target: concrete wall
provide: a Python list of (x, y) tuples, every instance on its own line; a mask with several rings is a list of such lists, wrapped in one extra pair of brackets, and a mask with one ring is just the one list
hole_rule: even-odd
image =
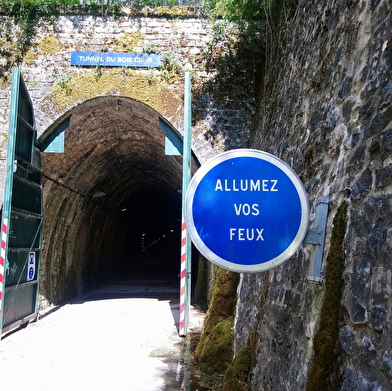
[(281, 266), (263, 274), (243, 275), (240, 286), (235, 333), (235, 353), (248, 344), (254, 355), (250, 381), (253, 390), (390, 390), (392, 382), (391, 298), (392, 252), (392, 182), (391, 177), (392, 77), (391, 4), (386, 1), (338, 1), (324, 0), (316, 2), (300, 1), (293, 15), (274, 38), (279, 49), (268, 72), (269, 78), (259, 107), (254, 136), (251, 146), (277, 155), (292, 166), (305, 184), (313, 211), (317, 197), (329, 195), (330, 203), (323, 268), (324, 282), (320, 285), (307, 282), (312, 247), (306, 244), (298, 254)]

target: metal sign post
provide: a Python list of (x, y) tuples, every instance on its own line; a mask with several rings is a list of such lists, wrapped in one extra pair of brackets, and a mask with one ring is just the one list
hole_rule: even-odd
[(179, 336), (186, 336), (187, 331), (190, 305), (191, 295), (191, 243), (185, 221), (185, 202), (186, 192), (190, 182), (192, 173), (191, 172), (191, 83), (190, 72), (186, 70), (185, 75), (184, 113), (184, 127), (183, 150), (183, 165), (182, 188), (182, 218), (181, 257), (180, 290), (180, 313)]

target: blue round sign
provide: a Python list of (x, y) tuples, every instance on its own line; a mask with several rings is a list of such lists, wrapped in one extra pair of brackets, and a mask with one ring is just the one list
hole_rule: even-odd
[(34, 275), (34, 269), (35, 268), (31, 267), (30, 266), (28, 274), (28, 278), (29, 280), (33, 279)]
[(200, 252), (208, 259), (219, 266), (237, 272), (261, 272), (277, 266), (292, 256), (301, 244), (307, 232), (309, 216), (308, 198), (302, 183), (296, 174), (288, 165), (278, 158), (265, 152), (249, 149), (237, 149), (222, 154), (210, 160), (197, 171), (188, 188), (185, 201), (185, 219), (191, 239)]

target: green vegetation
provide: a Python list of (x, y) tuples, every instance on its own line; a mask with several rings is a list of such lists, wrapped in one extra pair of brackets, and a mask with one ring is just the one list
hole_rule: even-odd
[[(212, 16), (213, 26), (213, 37), (205, 48), (203, 53), (207, 71), (213, 71), (217, 73), (212, 84), (202, 86), (198, 93), (202, 95), (208, 93), (219, 96), (219, 101), (224, 103), (233, 95), (235, 86), (240, 86), (252, 80), (252, 89), (256, 104), (274, 82), (276, 74), (279, 70), (274, 66), (285, 41), (289, 37), (285, 30), (286, 23), (294, 14), (297, 0), (205, 0), (204, 7), (204, 14)], [(236, 83), (227, 83), (228, 78), (236, 79)]]
[(58, 14), (61, 8), (67, 5), (78, 4), (79, 0), (0, 0), (0, 14), (7, 16), (12, 17), (16, 23), (20, 26), (22, 33), (22, 38), (20, 43), (24, 48), (29, 46), (31, 37), (34, 31), (37, 22), (41, 19), (46, 19)]
[[(36, 26), (39, 20), (48, 20), (59, 13), (62, 7), (73, 4), (77, 4), (78, 0), (0, 0), (0, 16), (2, 20), (0, 20), (0, 57), (6, 59), (0, 68), (0, 78), (5, 79), (8, 77), (12, 66), (19, 64), (29, 49), (34, 35)], [(13, 35), (13, 27), (9, 20), (5, 19), (5, 17), (11, 18), (18, 27), (19, 25), (20, 31), (15, 42)]]
[(174, 54), (170, 52), (166, 53), (162, 53), (161, 60), (160, 68), (161, 78), (167, 82), (167, 83), (171, 83), (175, 82), (178, 78), (178, 76), (182, 74), (183, 70), (180, 62), (174, 58)]
[(207, 0), (207, 3), (211, 9), (212, 15), (216, 18), (221, 18), (240, 24), (248, 22), (257, 21), (265, 17), (265, 13), (273, 6), (276, 1), (268, 0)]
[(225, 373), (223, 391), (250, 391), (249, 380), (249, 374), (251, 369), (252, 363), (252, 358), (251, 349), (247, 346), (239, 351)]
[[(253, 58), (253, 65), (257, 70), (264, 57), (260, 52), (265, 45), (259, 39), (266, 40), (265, 26), (272, 31), (280, 15), (285, 12), (296, 0), (188, 0), (184, 1), (176, 0), (135, 0), (125, 6), (121, 0), (0, 0), (0, 57), (4, 58), (0, 69), (0, 79), (7, 79), (12, 66), (19, 65), (25, 57), (28, 61), (33, 58), (31, 53), (27, 56), (35, 33), (35, 29), (40, 20), (51, 20), (59, 14), (81, 12), (117, 18), (123, 15), (135, 15), (139, 14), (180, 18), (198, 15), (200, 17), (211, 18), (215, 23), (213, 42), (206, 49), (205, 54), (207, 58), (222, 56), (222, 53), (214, 53), (214, 48), (218, 47), (220, 41), (226, 38), (224, 33), (226, 25), (222, 20), (234, 22), (247, 33), (244, 42), (248, 49), (251, 48), (249, 56)], [(15, 40), (14, 25), (19, 26), (20, 30)], [(154, 47), (144, 47), (145, 52), (154, 52)]]
[(46, 36), (45, 36), (40, 40), (38, 48), (38, 52), (43, 55), (53, 55), (59, 52), (63, 49), (63, 45), (59, 42), (58, 38), (53, 35), (48, 35)]
[(273, 15), (278, 14), (293, 5), (297, 0), (206, 0), (204, 4), (209, 10), (210, 15), (212, 15), (214, 19), (224, 19), (237, 24), (243, 27), (253, 27), (261, 22), (271, 18)]
[(232, 316), (215, 325), (208, 338), (208, 342), (204, 345), (202, 350), (197, 353), (199, 353), (198, 357), (199, 367), (202, 372), (210, 375), (218, 373), (223, 374), (229, 366), (233, 356), (232, 345), (233, 335), (234, 317)]
[(326, 289), (320, 317), (320, 325), (314, 339), (314, 354), (313, 363), (310, 372), (306, 389), (308, 391), (332, 391), (340, 388), (340, 384), (342, 380), (339, 371), (338, 353), (339, 345), (339, 330), (342, 319), (342, 315), (340, 308), (343, 285), (343, 275), (345, 262), (344, 247), (344, 239), (346, 231), (346, 218), (348, 204), (344, 201), (339, 207), (333, 221), (333, 228), (331, 236), (331, 246), (327, 257), (326, 282)]
[(62, 75), (58, 81), (58, 85), (59, 84), (61, 88), (65, 88), (67, 83), (71, 81), (72, 80), (72, 76), (68, 75)]
[(233, 343), (233, 330), (235, 309), (237, 298), (237, 289), (239, 281), (239, 274), (216, 267), (216, 272), (214, 286), (209, 307), (204, 322), (203, 330), (194, 353), (194, 357), (196, 364), (200, 370), (199, 379), (201, 384), (209, 385), (214, 384), (213, 389), (220, 389), (224, 374), (231, 362), (233, 355), (232, 345)]

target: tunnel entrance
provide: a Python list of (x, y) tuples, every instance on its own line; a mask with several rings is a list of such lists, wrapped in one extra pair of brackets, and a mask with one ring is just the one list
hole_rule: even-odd
[[(152, 279), (156, 277), (177, 278), (179, 273), (182, 169), (182, 156), (165, 156), (165, 134), (159, 126), (160, 115), (149, 106), (129, 98), (113, 97), (100, 97), (87, 101), (68, 112), (39, 138), (37, 144), (41, 150), (55, 130), (61, 128), (62, 124), (69, 120), (69, 126), (64, 132), (64, 153), (42, 153), (44, 216), (41, 276), (41, 292), (49, 302), (61, 303), (85, 292), (101, 284), (137, 278)], [(193, 156), (193, 171), (199, 166), (197, 159)]]

